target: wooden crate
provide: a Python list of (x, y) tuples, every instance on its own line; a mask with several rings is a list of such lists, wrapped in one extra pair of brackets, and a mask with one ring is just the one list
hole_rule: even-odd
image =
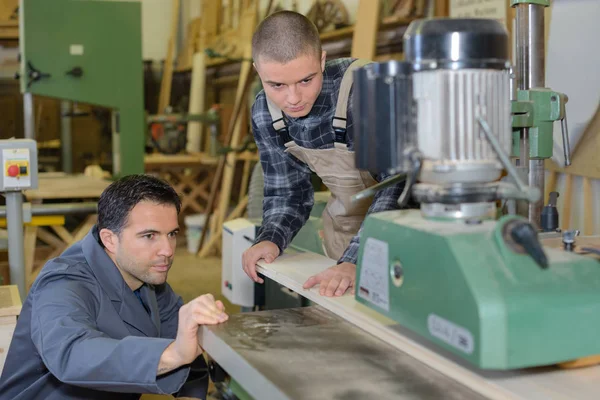
[(17, 286), (15, 285), (7, 285), (3, 286), (0, 286), (0, 375), (2, 372), (14, 331), (16, 327), (17, 317), (20, 313), (22, 305)]

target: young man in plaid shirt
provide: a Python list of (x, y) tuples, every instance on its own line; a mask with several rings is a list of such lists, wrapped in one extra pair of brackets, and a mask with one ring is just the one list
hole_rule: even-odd
[(243, 270), (256, 282), (262, 283), (256, 272), (256, 262), (261, 259), (271, 262), (283, 252), (308, 219), (314, 202), (314, 194), (310, 176), (314, 171), (332, 193), (323, 215), (324, 233), (323, 244), (325, 255), (337, 260), (337, 264), (307, 280), (303, 286), (308, 289), (319, 283), (321, 295), (341, 296), (348, 290), (354, 291), (354, 286), (361, 224), (367, 214), (398, 208), (397, 201), (402, 191), (403, 183), (395, 184), (377, 192), (374, 198), (352, 203), (351, 196), (388, 177), (382, 174), (374, 177), (368, 172), (355, 168), (354, 155), (352, 100), (352, 70), (365, 64), (363, 60), (341, 59), (326, 62), (326, 52), (322, 51), (318, 30), (304, 15), (289, 11), (280, 11), (266, 18), (258, 27), (253, 38), (253, 59), (264, 88), (257, 96), (252, 109), (252, 128), (259, 151), (265, 180), (262, 225), (254, 245), (243, 254)]

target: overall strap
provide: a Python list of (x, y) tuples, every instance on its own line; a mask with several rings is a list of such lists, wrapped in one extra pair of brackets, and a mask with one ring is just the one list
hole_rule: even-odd
[(272, 125), (275, 130), (279, 135), (283, 137), (285, 143), (292, 141), (291, 137), (282, 112), (275, 104), (271, 102), (268, 97), (265, 96), (267, 101), (268, 108), (272, 119)]
[(267, 96), (265, 96), (267, 101), (268, 109), (272, 119), (272, 125), (275, 130), (279, 133), (282, 129), (287, 129), (282, 111), (273, 103), (271, 101)]
[(355, 59), (348, 67), (344, 73), (340, 86), (335, 113), (332, 123), (335, 134), (335, 142), (346, 143), (346, 132), (347, 108), (350, 91), (353, 83), (353, 71), (372, 62), (364, 59)]

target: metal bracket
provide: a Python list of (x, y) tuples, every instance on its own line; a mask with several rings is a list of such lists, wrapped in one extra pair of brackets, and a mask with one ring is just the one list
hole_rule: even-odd
[[(530, 158), (539, 159), (544, 159), (552, 157), (553, 149), (553, 125), (555, 121), (562, 121), (563, 138), (565, 150), (569, 148), (568, 133), (566, 123), (566, 110), (565, 106), (568, 101), (568, 97), (562, 93), (556, 92), (546, 88), (535, 88), (527, 90), (519, 90), (517, 94), (517, 100), (513, 101), (511, 107), (513, 128), (530, 128)], [(519, 142), (517, 137), (518, 131), (513, 132), (513, 156), (518, 156), (519, 152)]]

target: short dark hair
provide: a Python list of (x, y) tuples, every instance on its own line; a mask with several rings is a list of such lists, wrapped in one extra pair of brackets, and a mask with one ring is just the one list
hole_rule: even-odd
[(265, 18), (258, 26), (252, 38), (252, 55), (255, 62), (258, 62), (259, 58), (270, 61), (285, 63), (292, 61), (302, 55), (308, 55), (315, 54), (320, 60), (322, 49), (319, 33), (315, 25), (305, 16), (296, 12), (284, 10), (272, 14)]
[(142, 174), (136, 174), (123, 177), (110, 184), (103, 192), (100, 197), (98, 204), (98, 220), (97, 225), (98, 231), (105, 228), (119, 234), (127, 222), (131, 210), (139, 203), (143, 201), (147, 201), (162, 205), (171, 205), (175, 206), (179, 215), (181, 207), (181, 200), (174, 188), (165, 181), (150, 175)]

